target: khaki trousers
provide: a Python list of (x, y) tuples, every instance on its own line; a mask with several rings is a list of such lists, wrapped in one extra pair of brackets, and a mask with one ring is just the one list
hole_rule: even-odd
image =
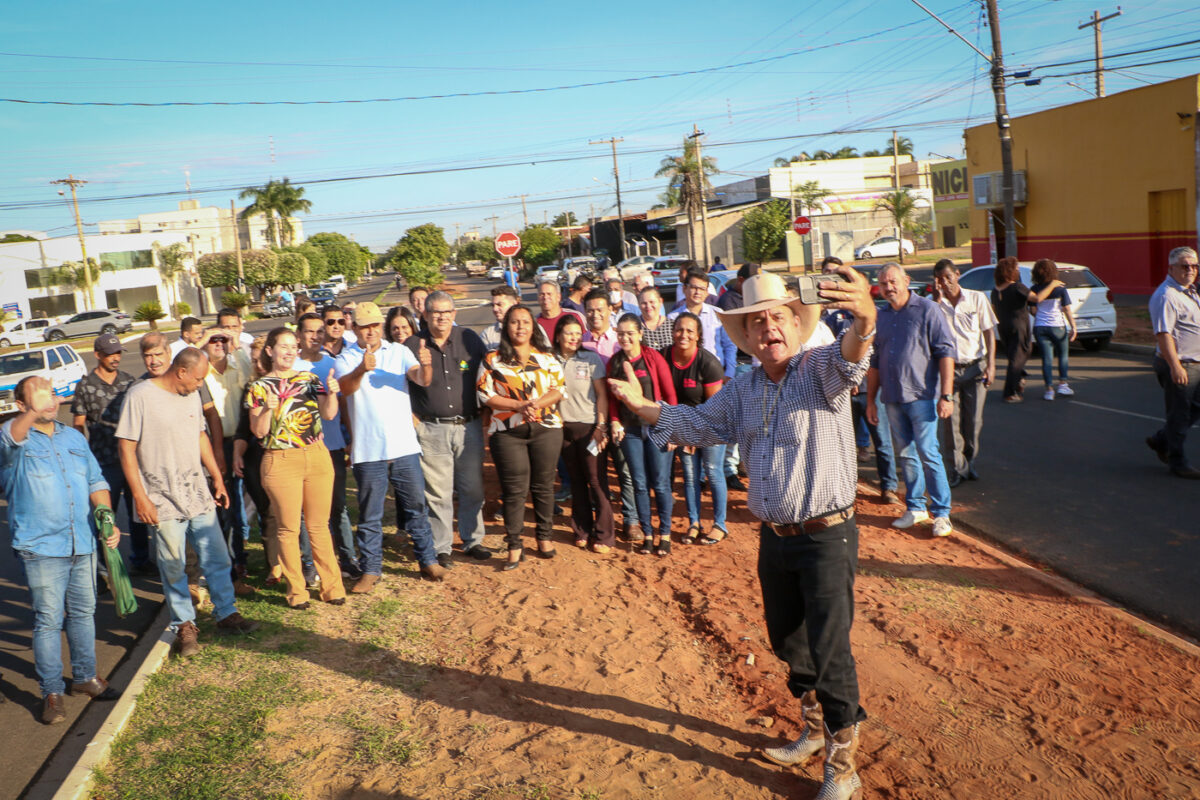
[(302, 513), (307, 523), (315, 567), (321, 579), (320, 598), (325, 601), (346, 597), (339, 564), (334, 551), (328, 525), (332, 500), (333, 468), (329, 452), (323, 443), (318, 442), (304, 447), (266, 451), (263, 459), (261, 473), (263, 487), (271, 502), (271, 512), (276, 522), (279, 562), (288, 585), (287, 598), (289, 606), (297, 606), (308, 601), (309, 597), (303, 572), (299, 543), (299, 532)]

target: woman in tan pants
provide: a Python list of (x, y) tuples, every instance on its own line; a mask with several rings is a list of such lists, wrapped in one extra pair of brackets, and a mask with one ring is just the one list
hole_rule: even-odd
[(293, 369), (299, 350), (295, 334), (285, 327), (271, 330), (260, 358), (266, 375), (248, 385), (247, 392), (251, 431), (262, 443), (265, 452), (261, 468), (262, 485), (271, 502), (271, 510), (276, 519), (280, 562), (288, 584), (287, 601), (292, 609), (308, 609), (309, 595), (303, 575), (299, 545), (299, 532), (302, 513), (307, 522), (314, 562), (321, 579), (320, 599), (335, 605), (344, 605), (345, 591), (328, 527), (333, 485), (333, 469), (330, 455), (322, 440), (321, 419), (332, 419), (337, 413), (338, 384), (331, 370), (325, 384), (313, 373)]

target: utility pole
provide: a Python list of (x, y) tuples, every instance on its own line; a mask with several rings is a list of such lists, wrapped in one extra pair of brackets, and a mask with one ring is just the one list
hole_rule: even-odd
[(612, 149), (613, 164), (619, 225), (620, 247), (621, 260), (623, 261), (626, 257), (625, 227), (620, 189), (619, 170), (616, 147), (617, 143), (623, 142), (623, 138), (613, 137), (607, 140), (589, 141), (589, 145), (603, 144), (607, 143), (611, 145)]
[(705, 180), (700, 138), (703, 134), (694, 123), (693, 133), (690, 137), (694, 142), (697, 167), (697, 188), (700, 198), (700, 203), (704, 264), (706, 271), (712, 263), (709, 238), (707, 228), (707, 202), (705, 188)]
[(85, 287), (85, 294), (89, 307), (95, 307), (95, 298), (90, 267), (87, 254), (84, 233), (78, 207), (77, 194), (77, 186), (88, 184), (86, 180), (74, 178), (72, 174), (66, 179), (51, 181), (51, 185), (66, 185), (70, 187), (73, 211), (81, 250)]
[[(893, 150), (893, 172), (894, 184), (893, 189), (896, 196), (894, 199), (899, 200), (900, 187), (898, 153), (898, 138), (897, 133), (894, 129), (892, 138)], [(903, 263), (903, 242), (898, 221), (894, 220), (896, 224), (894, 227), (894, 235), (899, 243), (899, 250), (898, 250), (900, 262)]]
[(1105, 89), (1103, 71), (1103, 65), (1101, 23), (1107, 20), (1121, 15), (1122, 11), (1119, 5), (1117, 11), (1101, 18), (1099, 10), (1093, 10), (1092, 21), (1078, 25), (1077, 29), (1082, 30), (1090, 26), (1094, 29), (1095, 69), (1095, 97), (1105, 97)]
[(498, 219), (498, 216), (494, 215), (492, 216), (483, 218), (485, 221), (489, 220), (492, 222), (493, 234), (493, 242), (498, 235), (497, 230), (496, 223)]
[(529, 226), (527, 210), (526, 203), (526, 194), (522, 194), (521, 199), (523, 218), (523, 229), (527, 229)]
[(1014, 175), (1010, 121), (1006, 106), (1005, 81), (998, 13), (997, 0), (986, 0), (993, 51), (991, 61), (992, 84), (995, 101), (995, 112), (1001, 147), (1002, 177), (1002, 193), (1004, 208), (1005, 245), (1003, 256), (1017, 257), (1017, 235), (1015, 222)]
[(232, 198), (230, 204), (233, 227), (234, 240), (238, 275), (238, 292), (245, 292), (244, 274), (237, 216), (235, 202)]

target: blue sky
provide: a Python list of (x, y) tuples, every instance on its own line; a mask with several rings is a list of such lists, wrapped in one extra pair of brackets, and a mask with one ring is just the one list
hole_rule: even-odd
[[(95, 198), (184, 191), (186, 169), (196, 196), (206, 205), (227, 206), (239, 188), (286, 176), (306, 187), (314, 212), (305, 218), (305, 231), (337, 230), (381, 251), (414, 225), (434, 221), (448, 231), (481, 229), (522, 227), (521, 193), (525, 193), (530, 222), (567, 210), (613, 209), (610, 150), (587, 142), (618, 136), (624, 208), (635, 211), (651, 206), (664, 187), (653, 171), (698, 124), (726, 182), (764, 173), (776, 157), (819, 148), (882, 148), (894, 127), (913, 140), (916, 154), (961, 155), (963, 123), (987, 121), (993, 109), (986, 62), (908, 0), (655, 4), (618, 1), (599, 7), (547, 2), (483, 3), (316, 2), (172, 4), (90, 0), (9, 7), (0, 63), (0, 98), (149, 103), (343, 100), (507, 91), (625, 79), (613, 85), (552, 91), (363, 104), (113, 107), (0, 104), (0, 228), (73, 233), (72, 217), (48, 182), (71, 173), (90, 181), (80, 193), (85, 222), (171, 209), (184, 195), (93, 203)], [(1092, 35), (1076, 28), (1098, 7), (1093, 0), (1016, 0), (1000, 5), (1006, 67), (1036, 66), (1092, 57)], [(1127, 4), (1122, 16), (1104, 23), (1104, 52), (1111, 54), (1200, 39), (1200, 9), (1190, 0)], [(1088, 73), (1010, 87), (1009, 104), (1014, 115), (1086, 99), (1094, 82)], [(1106, 73), (1109, 94), (1200, 71), (1199, 58)], [(983, 50), (991, 49), (979, 2), (930, 1), (925, 4)], [(1200, 55), (1199, 43), (1109, 61), (1110, 66)], [(692, 76), (627, 81), (633, 78), (752, 62), (761, 62)], [(308, 181), (419, 170), (426, 174), (317, 184)], [(1087, 71), (1084, 63), (1039, 70), (1046, 75)], [(450, 172), (498, 163), (515, 166)]]

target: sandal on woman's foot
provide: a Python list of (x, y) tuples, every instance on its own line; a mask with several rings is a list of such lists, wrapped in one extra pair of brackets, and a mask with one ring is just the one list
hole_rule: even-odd
[(671, 547), (671, 540), (669, 535), (661, 536), (661, 541), (655, 547), (654, 553), (656, 556), (663, 557), (670, 555)]
[(682, 538), (680, 543), (687, 544), (696, 544), (699, 538), (703, 536), (703, 531), (699, 525), (693, 525), (695, 524), (689, 526), (688, 530)]
[(576, 539), (574, 543), (576, 547), (582, 549), (586, 549), (588, 545), (588, 541), (585, 537), (581, 539)]
[(593, 552), (597, 554), (604, 555), (610, 553), (612, 549), (609, 545), (599, 544), (601, 543), (593, 544), (591, 548)]
[(653, 552), (654, 547), (652, 538), (647, 536), (643, 540), (641, 545), (637, 551), (640, 554), (647, 555)]
[(705, 538), (699, 541), (699, 544), (704, 545), (714, 545), (724, 540), (728, 534), (724, 529), (714, 527)]

